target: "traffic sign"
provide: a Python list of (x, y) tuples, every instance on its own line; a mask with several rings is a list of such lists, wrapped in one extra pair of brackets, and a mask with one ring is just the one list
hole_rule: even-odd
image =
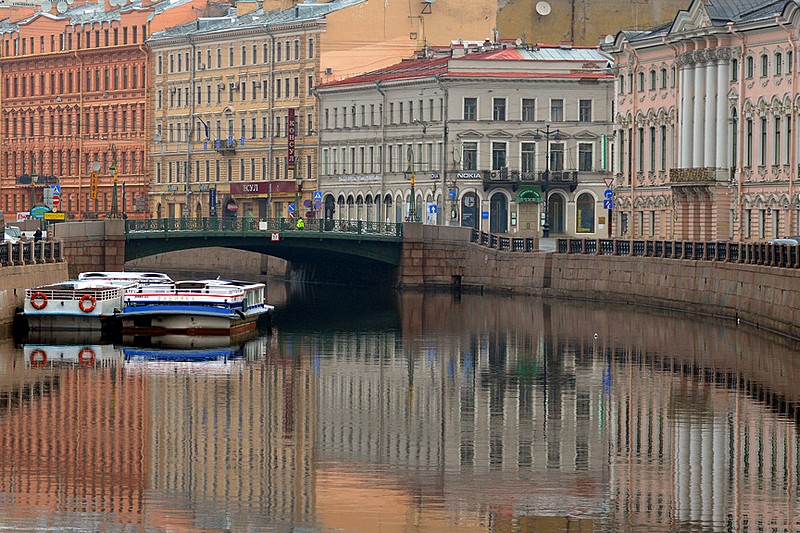
[(271, 240), (272, 242), (276, 242), (280, 241), (280, 233), (278, 232), (271, 232)]
[(60, 196), (61, 194), (61, 186), (57, 184), (51, 186), (53, 196)]
[(603, 179), (606, 186), (606, 188), (611, 188), (612, 184), (613, 186), (614, 178), (612, 177), (607, 177)]
[(315, 191), (313, 195), (313, 199), (316, 201), (321, 201), (323, 197), (321, 192), (319, 191)]
[(604, 191), (604, 195), (606, 199), (612, 199), (614, 195), (614, 193), (611, 189), (607, 189)]
[(605, 199), (607, 200), (604, 200), (604, 208), (607, 209), (613, 209), (613, 201), (609, 199)]
[(322, 203), (320, 201), (316, 201), (315, 203), (314, 201), (314, 206), (315, 210), (320, 210), (321, 208)]
[(428, 212), (431, 214), (435, 214), (438, 212), (438, 208), (436, 204), (430, 204), (428, 207)]
[(58, 195), (53, 195), (52, 199), (52, 203), (54, 207), (56, 207), (60, 205), (60, 196)]
[(294, 213), (295, 211), (295, 207), (294, 203), (290, 203), (288, 206), (288, 212), (290, 213)]

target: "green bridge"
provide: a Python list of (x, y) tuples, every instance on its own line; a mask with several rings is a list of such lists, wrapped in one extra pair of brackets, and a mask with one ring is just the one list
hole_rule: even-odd
[(403, 237), (403, 225), (372, 222), (357, 222), (330, 220), (307, 220), (303, 228), (298, 230), (293, 219), (253, 219), (200, 218), (196, 219), (150, 219), (125, 221), (125, 261), (167, 252), (214, 247), (224, 247), (260, 253), (285, 259), (294, 265), (310, 265), (315, 272), (334, 269), (345, 275), (360, 275), (366, 272), (393, 270), (400, 262)]

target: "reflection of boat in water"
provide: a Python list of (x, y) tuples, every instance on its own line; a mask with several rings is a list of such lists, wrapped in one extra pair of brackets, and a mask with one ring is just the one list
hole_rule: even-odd
[(29, 343), (22, 346), (26, 365), (33, 368), (46, 368), (63, 365), (68, 366), (80, 365), (89, 367), (104, 366), (116, 366), (121, 364), (123, 359), (122, 349), (118, 346), (111, 344), (78, 343), (74, 344), (36, 343)]
[(265, 284), (230, 280), (193, 280), (161, 285), (157, 284), (149, 285), (136, 292), (126, 294), (122, 323), (124, 332), (148, 335), (178, 334), (195, 335), (235, 335), (255, 330), (259, 320), (270, 320), (275, 307), (265, 303)]
[(82, 331), (103, 329), (113, 323), (113, 319), (122, 312), (125, 284), (91, 280), (92, 281), (69, 281), (26, 289), (22, 318), (26, 321), (29, 330), (75, 330)]
[[(224, 366), (234, 362), (259, 360), (265, 356), (267, 344), (267, 339), (252, 332), (246, 340), (240, 336), (233, 343), (231, 337), (222, 335), (216, 336), (165, 335), (149, 337), (125, 337), (125, 345), (122, 349), (126, 367), (148, 369), (167, 368), (171, 369), (175, 367), (166, 363), (180, 363), (185, 364), (204, 363), (213, 363), (218, 366)], [(129, 341), (136, 344), (128, 345)]]

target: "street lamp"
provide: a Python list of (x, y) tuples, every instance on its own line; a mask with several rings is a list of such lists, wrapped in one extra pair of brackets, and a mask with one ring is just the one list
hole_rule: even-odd
[(542, 182), (542, 190), (544, 197), (544, 215), (542, 225), (543, 237), (548, 239), (550, 230), (549, 223), (548, 196), (550, 165), (550, 152), (549, 147), (551, 134), (555, 139), (559, 139), (560, 131), (557, 129), (551, 131), (549, 122), (545, 127), (544, 131), (537, 129), (536, 134), (537, 139), (541, 138), (541, 134), (545, 136), (546, 144), (546, 149), (545, 160), (546, 166)]
[(415, 201), (415, 182), (414, 159), (413, 148), (409, 145), (407, 152), (407, 156), (408, 166), (406, 171), (403, 172), (406, 179), (410, 179), (410, 189), (411, 193), (409, 205), (410, 211), (408, 219), (409, 222), (418, 222), (417, 217)]

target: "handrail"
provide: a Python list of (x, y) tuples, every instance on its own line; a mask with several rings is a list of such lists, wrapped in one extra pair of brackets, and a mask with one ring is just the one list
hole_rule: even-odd
[(372, 221), (337, 220), (329, 219), (304, 219), (304, 227), (298, 228), (295, 220), (290, 218), (280, 218), (266, 219), (244, 218), (206, 217), (199, 218), (129, 219), (125, 221), (125, 235), (132, 235), (146, 233), (151, 234), (155, 233), (170, 234), (177, 232), (232, 233), (251, 236), (256, 235), (263, 235), (268, 232), (296, 232), (298, 236), (304, 233), (323, 233), (364, 235), (403, 238), (403, 224)]
[(4, 242), (0, 244), (0, 266), (11, 266), (60, 262), (64, 260), (62, 253), (63, 249), (61, 241), (19, 241), (14, 243), (8, 242)]
[(647, 258), (679, 259), (693, 261), (737, 263), (796, 269), (800, 268), (800, 246), (791, 246), (783, 244), (772, 244), (760, 242), (748, 243), (717, 241), (708, 242), (686, 241), (607, 239), (587, 239), (557, 238), (555, 252), (559, 254), (586, 254), (622, 256), (633, 256)]

